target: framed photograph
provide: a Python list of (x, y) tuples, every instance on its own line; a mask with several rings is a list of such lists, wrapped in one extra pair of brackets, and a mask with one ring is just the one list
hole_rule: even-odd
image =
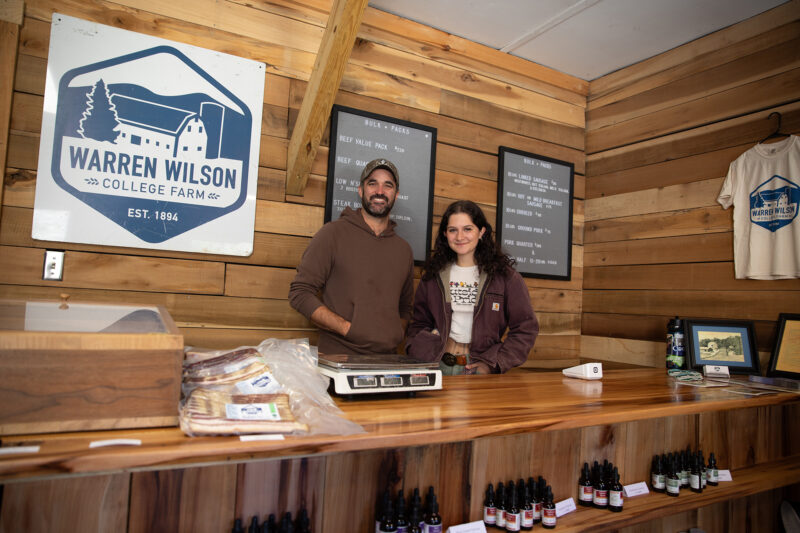
[(756, 349), (753, 325), (751, 321), (686, 319), (685, 324), (685, 337), (687, 345), (687, 363), (690, 368), (699, 369), (704, 366), (708, 365), (728, 367), (730, 373), (751, 374), (759, 374), (759, 361)]
[(431, 244), (436, 137), (437, 129), (427, 126), (351, 108), (335, 105), (332, 110), (325, 213), (325, 222), (337, 219), (346, 207), (356, 209), (362, 206), (357, 192), (363, 167), (370, 161), (377, 158), (386, 158), (395, 165), (399, 173), (398, 196), (389, 218), (397, 223), (395, 231), (411, 245), (415, 262), (420, 265), (427, 257)]
[(496, 236), (504, 250), (516, 260), (515, 268), (523, 276), (567, 281), (571, 280), (574, 164), (501, 146), (499, 150)]
[(795, 379), (800, 379), (800, 314), (789, 314), (783, 313), (779, 315), (778, 330), (776, 341), (771, 357), (768, 372), (769, 376), (785, 377)]

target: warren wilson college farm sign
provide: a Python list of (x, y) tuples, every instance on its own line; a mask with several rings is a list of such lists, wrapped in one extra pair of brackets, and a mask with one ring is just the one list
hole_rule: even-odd
[(57, 14), (53, 14), (32, 234), (34, 239), (248, 256), (252, 252), (257, 182), (257, 170), (265, 64)]

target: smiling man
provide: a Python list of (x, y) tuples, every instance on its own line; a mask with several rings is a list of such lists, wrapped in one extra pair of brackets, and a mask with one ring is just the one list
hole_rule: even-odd
[(394, 232), (395, 222), (388, 219), (399, 189), (399, 174), (394, 164), (385, 159), (377, 159), (367, 163), (363, 170), (358, 191), (363, 206), (356, 210), (346, 207), (339, 219), (323, 226), (312, 239), (302, 258), (289, 291), (289, 304), (321, 328), (318, 346), (320, 352), (325, 354), (394, 353), (405, 334), (405, 327), (410, 317), (413, 292), (413, 255), (410, 245)]

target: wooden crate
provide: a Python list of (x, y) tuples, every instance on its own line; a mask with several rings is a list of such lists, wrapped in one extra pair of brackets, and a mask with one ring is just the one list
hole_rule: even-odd
[(177, 424), (177, 412), (180, 393), (183, 338), (166, 310), (158, 307), (78, 304), (51, 302), (27, 302), (0, 300), (0, 435), (105, 429), (173, 426)]

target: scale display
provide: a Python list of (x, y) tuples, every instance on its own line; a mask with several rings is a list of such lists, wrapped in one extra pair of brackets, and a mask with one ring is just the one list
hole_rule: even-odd
[(437, 390), (442, 388), (442, 376), (437, 363), (422, 362), (394, 354), (365, 354), (361, 355), (320, 355), (318, 368), (321, 373), (329, 378), (334, 392), (343, 395), (377, 393), (407, 392), (411, 394), (418, 391), (429, 390)]

